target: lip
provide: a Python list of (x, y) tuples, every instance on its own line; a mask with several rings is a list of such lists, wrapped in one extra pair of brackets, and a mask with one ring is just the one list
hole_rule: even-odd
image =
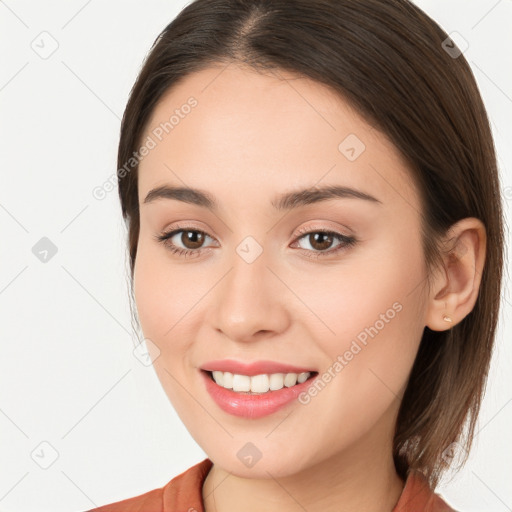
[(295, 373), (314, 372), (317, 370), (311, 368), (299, 367), (287, 364), (280, 363), (273, 361), (265, 361), (243, 362), (230, 359), (223, 360), (218, 360), (210, 361), (202, 365), (200, 369), (207, 371), (220, 371), (249, 376), (253, 376), (262, 374), (283, 373)]
[(292, 403), (302, 393), (315, 381), (318, 374), (317, 372), (304, 382), (288, 388), (286, 387), (276, 391), (270, 391), (266, 393), (254, 394), (236, 392), (218, 385), (212, 378), (209, 372), (204, 370), (200, 370), (207, 391), (216, 404), (224, 411), (235, 416), (251, 419), (257, 419), (271, 414)]

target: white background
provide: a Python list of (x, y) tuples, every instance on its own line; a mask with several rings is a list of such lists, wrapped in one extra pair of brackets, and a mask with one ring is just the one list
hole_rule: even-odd
[[(125, 235), (116, 188), (101, 201), (94, 198), (91, 191), (115, 174), (119, 126), (130, 88), (154, 39), (186, 3), (182, 0), (160, 1), (83, 0), (38, 2), (8, 0), (0, 3), (0, 46), (2, 50), (0, 73), (1, 178), (0, 197), (0, 313), (1, 317), (0, 378), (0, 511), (81, 511), (152, 490), (206, 457), (189, 435), (164, 394), (151, 366), (143, 366), (134, 355), (126, 276)], [(509, 56), (512, 45), (512, 1), (418, 0), (418, 4), (448, 32), (456, 31), (470, 43), (465, 55), (472, 67), (490, 116), (498, 153), (507, 218), (511, 215), (512, 68)], [(509, 278), (507, 273), (498, 342), (474, 448), (464, 469), (437, 490), (459, 511), (503, 512), (512, 509), (511, 463), (512, 365)], [(44, 236), (57, 246), (57, 253), (45, 264), (35, 257), (31, 248)], [(43, 37), (46, 49), (58, 44), (56, 51), (44, 60), (32, 49)], [(54, 449), (59, 458), (46, 470), (38, 465), (50, 463)]]

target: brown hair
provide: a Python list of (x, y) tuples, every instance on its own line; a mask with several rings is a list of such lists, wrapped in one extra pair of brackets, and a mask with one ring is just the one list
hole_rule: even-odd
[(495, 151), (485, 108), (469, 65), (442, 29), (418, 7), (406, 0), (196, 0), (185, 7), (156, 39), (132, 88), (122, 122), (118, 155), (118, 182), (123, 216), (128, 226), (128, 243), (132, 286), (139, 231), (138, 187), (137, 180), (138, 162), (131, 157), (139, 145), (150, 116), (162, 95), (186, 76), (209, 66), (236, 62), (257, 70), (284, 70), (329, 86), (347, 101), (371, 124), (387, 135), (406, 158), (422, 201), (422, 239), (430, 283), (431, 272), (443, 259), (439, 239), (453, 223), (467, 217), (476, 217), (484, 223), (487, 235), (487, 253), (478, 297), (472, 312), (450, 330), (437, 332), (426, 327), (399, 411), (393, 445), (393, 453), (397, 472), (403, 479), (411, 469), (422, 470), (434, 488), (447, 465), (442, 454), (453, 442), (460, 442), (469, 451), (488, 373), (499, 312), (503, 257), (503, 216)]

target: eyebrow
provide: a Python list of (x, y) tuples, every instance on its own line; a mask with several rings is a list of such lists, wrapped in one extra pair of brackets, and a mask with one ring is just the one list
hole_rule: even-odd
[[(343, 186), (332, 185), (287, 192), (272, 199), (271, 204), (276, 210), (281, 211), (294, 209), (303, 206), (332, 199), (346, 199), (346, 198), (366, 200), (375, 204), (383, 204), (380, 200), (369, 194), (352, 188)], [(150, 203), (158, 199), (172, 199), (204, 207), (212, 211), (218, 211), (218, 204), (214, 197), (205, 191), (188, 187), (177, 187), (163, 185), (149, 191), (143, 202), (145, 204)]]

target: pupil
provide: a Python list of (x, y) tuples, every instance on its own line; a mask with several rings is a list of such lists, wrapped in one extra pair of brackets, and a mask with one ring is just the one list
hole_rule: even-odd
[(314, 248), (316, 243), (318, 243), (317, 238), (318, 237), (325, 237), (325, 238), (327, 242), (320, 243), (320, 247), (315, 247), (318, 249), (326, 249), (331, 245), (333, 236), (326, 233), (319, 232), (321, 233), (316, 233), (312, 234), (314, 241), (315, 242), (311, 244)]
[[(191, 249), (198, 248), (202, 245), (204, 237), (202, 233), (194, 231), (184, 231), (182, 237), (182, 241), (186, 247)], [(192, 246), (188, 245), (192, 243)]]

